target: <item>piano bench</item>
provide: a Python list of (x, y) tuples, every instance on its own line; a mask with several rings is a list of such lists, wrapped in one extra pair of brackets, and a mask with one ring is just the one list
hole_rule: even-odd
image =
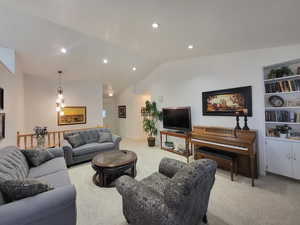
[(201, 147), (195, 150), (195, 160), (203, 158), (206, 158), (214, 160), (219, 164), (217, 165), (224, 165), (230, 168), (231, 175), (231, 179), (233, 182), (234, 178), (233, 180), (234, 171), (237, 176), (238, 165), (238, 161), (236, 155), (232, 153), (226, 152), (221, 150), (217, 150), (212, 148), (206, 147)]

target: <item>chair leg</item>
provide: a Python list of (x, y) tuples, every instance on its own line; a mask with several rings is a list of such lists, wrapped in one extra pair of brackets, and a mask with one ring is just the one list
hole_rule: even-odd
[(235, 159), (235, 174), (237, 177), (238, 173), (238, 161), (239, 160)]
[(202, 219), (202, 222), (206, 224), (208, 223), (207, 215), (205, 214)]
[(232, 182), (233, 180), (233, 163), (231, 161), (230, 165), (231, 179)]

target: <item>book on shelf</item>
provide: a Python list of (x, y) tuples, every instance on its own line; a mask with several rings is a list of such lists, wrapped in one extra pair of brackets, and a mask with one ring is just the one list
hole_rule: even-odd
[(286, 80), (269, 83), (265, 83), (265, 89), (266, 93), (286, 92), (299, 91), (300, 91), (300, 79), (295, 79), (297, 80)]
[(285, 111), (281, 110), (283, 111), (265, 111), (265, 117), (266, 121), (273, 122), (293, 122), (300, 123), (300, 112), (295, 112)]

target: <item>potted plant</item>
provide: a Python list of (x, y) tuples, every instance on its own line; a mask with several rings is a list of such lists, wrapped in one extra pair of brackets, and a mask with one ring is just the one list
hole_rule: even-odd
[(37, 149), (43, 149), (45, 144), (45, 136), (48, 132), (47, 131), (47, 127), (41, 127), (37, 126), (34, 128), (35, 136), (37, 139)]
[(157, 109), (157, 107), (156, 102), (145, 101), (145, 106), (143, 110), (143, 128), (145, 132), (146, 132), (148, 136), (147, 140), (148, 142), (148, 146), (151, 147), (155, 146), (155, 136), (156, 136), (158, 132), (157, 125), (158, 121), (161, 121), (162, 119), (162, 112)]

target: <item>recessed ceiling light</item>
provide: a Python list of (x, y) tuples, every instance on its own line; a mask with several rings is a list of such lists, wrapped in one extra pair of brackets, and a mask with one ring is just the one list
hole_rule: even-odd
[(64, 55), (65, 54), (67, 53), (67, 49), (65, 48), (61, 48), (60, 52), (61, 51)]
[(159, 26), (159, 24), (155, 22), (152, 24), (152, 28), (155, 29), (157, 29)]
[(188, 49), (193, 49), (195, 47), (192, 45), (188, 45)]
[(103, 59), (103, 63), (106, 64), (108, 63), (108, 59)]
[(133, 67), (132, 70), (135, 71), (138, 69), (135, 67)]

